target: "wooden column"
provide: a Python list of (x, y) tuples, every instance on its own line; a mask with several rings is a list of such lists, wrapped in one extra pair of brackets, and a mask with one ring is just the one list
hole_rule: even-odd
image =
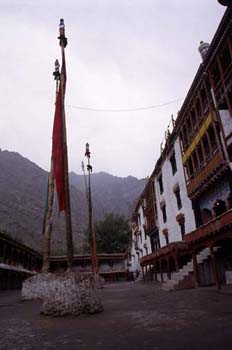
[(198, 271), (197, 256), (195, 250), (192, 254), (193, 264), (194, 277), (195, 287), (199, 287), (199, 276)]
[(171, 273), (170, 266), (170, 262), (168, 258), (167, 260), (167, 274), (169, 281), (171, 278)]
[(212, 265), (213, 273), (215, 282), (217, 289), (220, 289), (221, 287), (220, 283), (218, 270), (217, 265), (215, 254), (212, 246), (211, 245), (210, 250)]
[(151, 270), (151, 283), (154, 279), (154, 265), (151, 264), (150, 266)]
[(162, 264), (162, 260), (160, 263), (160, 271), (161, 279), (161, 283), (165, 282), (164, 281), (163, 276)]
[(176, 272), (180, 271), (179, 270), (179, 266), (178, 257), (177, 254), (174, 259), (175, 259), (175, 264)]
[(156, 262), (154, 262), (154, 271), (155, 277), (155, 281), (157, 281), (157, 269)]

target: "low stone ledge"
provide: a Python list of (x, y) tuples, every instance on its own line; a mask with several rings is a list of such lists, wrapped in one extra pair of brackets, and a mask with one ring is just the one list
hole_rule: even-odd
[(96, 286), (96, 277), (92, 275), (79, 274), (74, 272), (67, 272), (65, 273), (41, 273), (29, 278), (24, 281), (22, 291), (22, 299), (27, 300), (42, 299), (43, 301), (42, 314), (53, 317), (56, 316), (90, 314), (98, 313), (103, 311), (100, 297), (97, 295)]

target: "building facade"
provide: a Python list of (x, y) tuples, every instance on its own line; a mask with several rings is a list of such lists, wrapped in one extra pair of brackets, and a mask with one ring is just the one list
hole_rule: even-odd
[(152, 179), (149, 179), (141, 196), (137, 203), (133, 212), (131, 220), (132, 224), (132, 236), (131, 251), (129, 257), (130, 271), (141, 271), (140, 259), (144, 256), (148, 255), (160, 247), (159, 238), (156, 226), (156, 219), (157, 215), (154, 197), (154, 183)]
[(160, 158), (155, 167), (155, 192), (156, 196), (159, 227), (161, 248), (169, 243), (183, 240), (185, 233), (190, 232), (195, 228), (195, 224), (194, 215), (191, 202), (187, 195), (186, 185), (185, 181), (179, 137), (173, 132), (173, 135), (169, 135), (167, 138), (165, 147)]
[[(172, 117), (172, 126), (165, 134), (165, 141), (161, 148), (161, 155), (157, 162), (150, 178), (154, 185), (153, 193), (156, 210), (153, 217), (160, 244), (159, 248), (144, 256), (140, 257), (140, 263), (145, 278), (160, 280), (167, 290), (194, 286), (216, 284), (219, 288), (222, 283), (229, 283), (232, 279), (232, 164), (232, 8), (228, 8), (225, 13), (210, 45), (202, 42), (199, 49), (202, 56), (202, 61), (175, 122)], [(139, 201), (141, 204), (144, 196), (144, 191)]]

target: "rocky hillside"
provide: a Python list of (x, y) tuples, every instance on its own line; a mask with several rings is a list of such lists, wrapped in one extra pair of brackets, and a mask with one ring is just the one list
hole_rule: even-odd
[[(43, 236), (41, 234), (42, 230), (48, 175), (48, 173), (29, 160), (14, 152), (4, 151), (0, 151), (0, 229), (6, 232), (16, 239), (33, 248), (42, 251)], [(101, 172), (92, 175), (92, 190), (94, 213), (94, 219), (98, 220), (103, 218), (105, 213), (110, 212), (122, 215), (129, 218), (133, 204), (143, 189), (144, 185), (144, 181), (130, 176), (126, 178), (122, 178), (114, 176)], [(88, 215), (85, 191), (85, 185), (83, 176), (71, 172), (70, 177), (71, 208), (72, 212), (73, 233), (75, 252), (80, 251), (85, 231), (88, 225)], [(65, 248), (64, 225), (64, 219), (63, 215), (58, 216), (57, 201), (55, 201), (55, 208), (53, 218), (52, 247), (55, 254), (63, 253)]]
[[(133, 206), (136, 200), (139, 196), (144, 188), (145, 182), (144, 180), (139, 180), (135, 177), (129, 176), (125, 178), (114, 176), (104, 172), (100, 172), (98, 173), (93, 173), (91, 176), (91, 180), (92, 196), (95, 219), (99, 220), (107, 213), (111, 212), (111, 213), (123, 215), (127, 218), (131, 216)], [(78, 189), (84, 193), (85, 193), (85, 184), (83, 176), (70, 172), (70, 183)]]
[[(42, 246), (43, 236), (41, 235), (43, 222), (47, 185), (48, 173), (27, 159), (17, 153), (5, 151), (0, 151), (0, 229), (5, 231), (18, 240), (33, 248), (42, 251)], [(77, 250), (78, 244), (82, 242), (84, 229), (86, 228), (87, 214), (85, 195), (73, 187), (71, 189), (71, 198), (74, 244)], [(62, 215), (58, 216), (57, 201), (55, 201), (55, 209), (53, 217), (53, 229), (52, 246), (55, 254), (63, 251), (65, 239), (64, 238), (64, 219)]]

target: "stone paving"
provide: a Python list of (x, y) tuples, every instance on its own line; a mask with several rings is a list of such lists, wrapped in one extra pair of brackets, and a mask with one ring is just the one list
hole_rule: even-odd
[(94, 349), (121, 350), (144, 350), (194, 350), (228, 350), (232, 349), (232, 289), (226, 286), (219, 292), (213, 288), (204, 288), (167, 293), (155, 284), (145, 284), (141, 282), (123, 282), (106, 285), (100, 292), (105, 312), (99, 314), (75, 317), (50, 318), (40, 315), (41, 306), (40, 302), (30, 301), (24, 302), (20, 301), (20, 291), (0, 291), (0, 350), (46, 350), (55, 349), (80, 350), (85, 349), (90, 350)]

